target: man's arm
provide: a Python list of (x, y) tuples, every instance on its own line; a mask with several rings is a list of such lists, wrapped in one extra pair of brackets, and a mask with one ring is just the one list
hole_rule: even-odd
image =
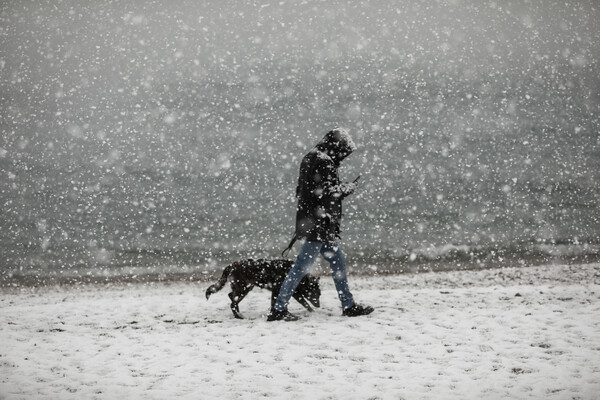
[(353, 193), (358, 185), (358, 178), (353, 182), (340, 183), (338, 177), (337, 170), (333, 162), (326, 162), (322, 165), (323, 171), (323, 179), (321, 185), (323, 189), (323, 194), (331, 196), (344, 198)]

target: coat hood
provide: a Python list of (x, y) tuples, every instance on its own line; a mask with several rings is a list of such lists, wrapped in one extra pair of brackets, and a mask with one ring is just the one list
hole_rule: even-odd
[(340, 128), (335, 128), (327, 133), (317, 145), (316, 148), (329, 156), (338, 165), (345, 158), (352, 153), (356, 149), (356, 145), (354, 143), (347, 130)]

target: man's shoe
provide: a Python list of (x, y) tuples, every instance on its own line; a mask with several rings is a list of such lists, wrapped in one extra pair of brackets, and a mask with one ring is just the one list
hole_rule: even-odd
[(358, 316), (367, 315), (373, 312), (374, 308), (370, 306), (364, 306), (356, 304), (353, 305), (353, 306), (343, 310), (343, 316), (353, 317)]
[(283, 311), (278, 311), (274, 309), (273, 308), (267, 318), (267, 321), (271, 322), (272, 321), (296, 321), (300, 319), (299, 317), (287, 311), (287, 309)]

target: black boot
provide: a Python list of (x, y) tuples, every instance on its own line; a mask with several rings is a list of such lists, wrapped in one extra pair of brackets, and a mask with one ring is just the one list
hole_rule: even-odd
[(287, 309), (283, 311), (278, 311), (274, 309), (273, 308), (267, 318), (267, 321), (271, 322), (272, 321), (296, 321), (300, 319), (299, 317), (287, 311)]
[(373, 312), (374, 308), (370, 306), (364, 306), (356, 304), (355, 304), (351, 307), (347, 308), (343, 310), (343, 316), (353, 317), (358, 316), (367, 315)]

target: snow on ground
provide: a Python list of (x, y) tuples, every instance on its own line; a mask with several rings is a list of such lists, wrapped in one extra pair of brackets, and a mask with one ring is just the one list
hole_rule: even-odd
[(289, 309), (303, 317), (300, 321), (269, 323), (264, 320), (269, 306), (269, 293), (256, 288), (240, 305), (247, 320), (235, 320), (229, 309), (226, 289), (207, 300), (203, 297), (208, 282), (156, 283), (152, 285), (127, 285), (9, 289), (0, 290), (0, 398), (21, 399), (205, 398), (394, 399), (496, 399), (500, 398), (565, 399), (596, 399), (600, 390), (600, 264), (517, 268), (349, 278), (356, 299), (377, 308), (369, 317), (342, 318), (331, 278), (322, 278), (322, 309), (310, 314), (294, 302)]

